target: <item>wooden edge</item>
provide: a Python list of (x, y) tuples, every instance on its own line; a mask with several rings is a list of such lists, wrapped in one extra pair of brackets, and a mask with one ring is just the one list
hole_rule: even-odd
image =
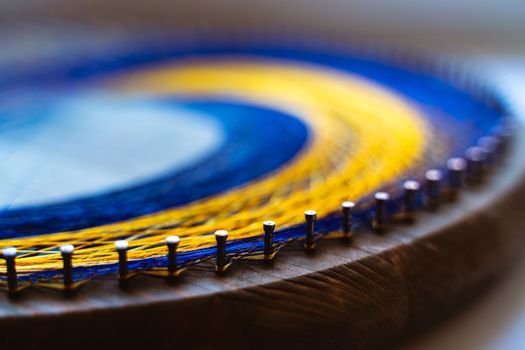
[(333, 241), (322, 241), (314, 255), (305, 255), (299, 247), (289, 247), (272, 266), (240, 263), (222, 278), (206, 271), (189, 271), (176, 285), (169, 285), (162, 280), (140, 277), (133, 281), (133, 286), (126, 290), (119, 289), (115, 281), (101, 280), (92, 282), (71, 299), (54, 292), (31, 291), (16, 301), (0, 296), (0, 330), (3, 343), (25, 348), (36, 347), (45, 348), (68, 342), (76, 348), (91, 348), (104, 345), (123, 346), (154, 346), (160, 348), (300, 348), (371, 348), (389, 344), (406, 335), (443, 318), (503, 271), (522, 251), (525, 244), (524, 202), (521, 198), (525, 193), (524, 128), (519, 126), (512, 151), (490, 181), (480, 190), (465, 192), (458, 204), (448, 205), (436, 213), (422, 213), (414, 225), (397, 227), (383, 235), (368, 233), (356, 235), (352, 246)]

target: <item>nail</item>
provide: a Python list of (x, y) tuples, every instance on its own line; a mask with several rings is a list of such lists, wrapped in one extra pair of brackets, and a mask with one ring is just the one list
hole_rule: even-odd
[(425, 201), (426, 207), (432, 210), (439, 208), (441, 193), (441, 183), (443, 176), (442, 171), (437, 169), (430, 169), (425, 173), (426, 185), (426, 196)]
[(500, 148), (498, 153), (501, 154), (505, 153), (508, 149), (510, 145), (512, 137), (513, 125), (514, 125), (510, 117), (509, 117), (504, 120), (498, 125), (494, 128), (492, 134), (499, 139), (500, 143)]
[(467, 162), (467, 170), (466, 168), (467, 175), (467, 179), (471, 181), (477, 182), (481, 180), (483, 175), (483, 165), (485, 153), (481, 147), (474, 146), (468, 148), (465, 153)]
[(263, 223), (264, 237), (264, 258), (269, 261), (272, 257), (274, 252), (273, 243), (273, 233), (275, 229), (275, 222), (271, 221), (264, 221)]
[(415, 213), (417, 205), (416, 201), (417, 199), (417, 195), (420, 189), (420, 183), (414, 180), (408, 180), (403, 183), (404, 193), (404, 200), (403, 198), (404, 205), (405, 221), (411, 222), (415, 220)]
[(228, 232), (224, 230), (216, 230), (215, 235), (217, 244), (216, 265), (216, 274), (223, 274), (226, 270), (228, 266), (226, 255), (226, 243), (228, 235)]
[(344, 239), (347, 240), (351, 239), (352, 235), (351, 229), (352, 227), (352, 213), (355, 207), (355, 203), (351, 201), (345, 201), (341, 203), (342, 211), (342, 223), (343, 227)]
[(124, 240), (118, 240), (114, 243), (118, 254), (119, 262), (119, 281), (122, 285), (128, 280), (129, 274), (127, 255), (127, 251), (129, 247), (128, 241)]
[(72, 258), (74, 251), (74, 246), (70, 244), (65, 244), (60, 246), (60, 251), (62, 256), (63, 262), (63, 279), (64, 287), (66, 291), (72, 291), (73, 285), (73, 273)]
[(308, 252), (312, 252), (315, 248), (314, 233), (315, 235), (315, 222), (317, 218), (317, 214), (315, 210), (306, 210), (304, 213), (307, 226), (306, 228), (306, 232), (304, 245), (304, 249)]
[(478, 145), (482, 150), (484, 154), (483, 157), (488, 165), (492, 165), (496, 160), (498, 156), (501, 149), (501, 143), (500, 139), (494, 136), (484, 136), (479, 139)]
[(176, 274), (177, 270), (177, 250), (180, 240), (181, 239), (177, 236), (169, 236), (166, 238), (166, 242), (168, 250), (167, 258), (168, 266), (168, 272), (170, 277), (172, 277)]
[(457, 158), (451, 158), (447, 161), (448, 181), (448, 186), (449, 190), (458, 190), (462, 188), (467, 167), (467, 161), (463, 158), (455, 157)]
[(374, 194), (375, 204), (375, 215), (374, 226), (373, 224), (375, 230), (380, 232), (385, 230), (387, 226), (387, 203), (390, 199), (390, 195), (385, 192), (378, 192)]
[(2, 255), (6, 262), (7, 277), (8, 289), (8, 294), (12, 297), (16, 295), (18, 291), (18, 283), (16, 267), (16, 261), (17, 249), (14, 247), (10, 247), (2, 249)]

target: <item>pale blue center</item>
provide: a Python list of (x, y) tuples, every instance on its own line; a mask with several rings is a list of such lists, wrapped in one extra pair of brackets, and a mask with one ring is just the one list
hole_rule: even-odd
[(1, 208), (11, 208), (62, 201), (95, 194), (121, 188), (148, 180), (169, 171), (173, 172), (200, 160), (218, 149), (222, 144), (225, 137), (219, 124), (211, 118), (183, 109), (163, 106), (153, 102), (140, 102), (117, 98), (92, 97), (75, 99), (50, 110), (44, 115), (27, 116), (6, 121), (0, 127), (0, 170), (0, 202)]

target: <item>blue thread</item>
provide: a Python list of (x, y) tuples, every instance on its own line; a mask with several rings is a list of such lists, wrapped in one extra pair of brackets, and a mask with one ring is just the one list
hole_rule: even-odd
[[(391, 88), (407, 98), (420, 108), (429, 121), (439, 126), (445, 124), (449, 130), (456, 128), (455, 133), (461, 137), (452, 140), (452, 150), (447, 156), (460, 155), (466, 147), (471, 145), (497, 125), (504, 110), (491, 96), (486, 102), (480, 100), (440, 78), (368, 59), (338, 55), (321, 49), (293, 48), (284, 44), (279, 45), (255, 40), (242, 43), (224, 43), (219, 40), (212, 42), (201, 40), (183, 44), (163, 37), (133, 46), (128, 51), (105, 60), (94, 61), (90, 64), (82, 63), (71, 66), (60, 66), (53, 70), (23, 77), (13, 74), (0, 80), (0, 87), (15, 83), (26, 88), (38, 80), (40, 84), (53, 83), (62, 84), (112, 72), (119, 72), (134, 66), (150, 63), (192, 57), (204, 57), (237, 55), (269, 57), (329, 66), (359, 75)], [(86, 227), (120, 216), (137, 215), (136, 210), (132, 213), (115, 205), (104, 206), (100, 216), (92, 221), (80, 221), (85, 214), (83, 205), (69, 207), (66, 211), (58, 205), (53, 216), (46, 217), (35, 212), (8, 212), (3, 214), (0, 223), (4, 232), (3, 237), (18, 237), (26, 235), (65, 230), (69, 227)], [(262, 251), (262, 239), (258, 237), (228, 242), (227, 247), (228, 254), (233, 255), (248, 251)], [(75, 268), (75, 280), (116, 272), (118, 267), (115, 263), (101, 266)], [(150, 204), (144, 204), (144, 213), (183, 203), (176, 201), (191, 200), (193, 193), (165, 201), (160, 194), (155, 194)], [(215, 247), (180, 253), (178, 257), (180, 266), (190, 264), (198, 259), (213, 257)], [(332, 214), (316, 222), (317, 234), (322, 235), (339, 229), (340, 219), (337, 214)], [(304, 236), (304, 224), (277, 231), (274, 240), (276, 244)], [(222, 182), (233, 177), (237, 184), (247, 180), (238, 167), (233, 166), (233, 170), (208, 193), (217, 193), (235, 184)], [(135, 270), (166, 266), (165, 256), (130, 262), (130, 269)], [(371, 198), (364, 198), (362, 202), (364, 209), (354, 214), (354, 220), (359, 223), (367, 223), (374, 210), (371, 204)], [(299, 150), (305, 139), (300, 137), (300, 127), (296, 125), (291, 132), (296, 143), (288, 148), (287, 160)], [(60, 271), (44, 271), (26, 276), (21, 276), (21, 280), (57, 277)], [(389, 210), (393, 213), (400, 211), (401, 192), (397, 191), (389, 205)], [(249, 168), (254, 166), (249, 155), (243, 154), (238, 160)], [(160, 179), (152, 185), (155, 191), (161, 189), (167, 179)], [(219, 106), (202, 104), (201, 108), (213, 110)], [(274, 147), (280, 150), (282, 140), (278, 139)], [(263, 170), (253, 171), (260, 175), (273, 168)], [(272, 168), (286, 161), (283, 157), (278, 164), (272, 164)], [(72, 218), (77, 218), (79, 222), (67, 223)], [(254, 144), (255, 154), (262, 151)], [(145, 194), (138, 191), (136, 199)], [(199, 167), (199, 172), (208, 175), (203, 169)], [(141, 200), (131, 202), (135, 207)], [(192, 173), (195, 169), (187, 169), (187, 174)], [(418, 197), (418, 206), (421, 207), (421, 197)], [(202, 179), (204, 185), (210, 177)], [(128, 191), (120, 195), (126, 198)], [(276, 118), (281, 121), (287, 118)]]
[(119, 191), (67, 202), (5, 211), (0, 214), (0, 238), (20, 237), (73, 230), (115, 222), (178, 206), (216, 194), (254, 179), (278, 168), (293, 157), (302, 147), (308, 136), (307, 127), (300, 121), (281, 112), (235, 103), (165, 100), (158, 103), (186, 108), (214, 116), (224, 129), (227, 139), (224, 144), (218, 151), (194, 165), (184, 170), (162, 176), (155, 180)]

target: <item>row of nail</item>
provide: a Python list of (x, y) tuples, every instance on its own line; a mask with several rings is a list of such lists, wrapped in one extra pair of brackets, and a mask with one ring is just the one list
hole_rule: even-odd
[[(414, 221), (417, 209), (421, 206), (416, 199), (423, 198), (422, 206), (431, 210), (437, 209), (445, 192), (450, 199), (455, 199), (466, 181), (479, 182), (488, 168), (504, 153), (510, 134), (500, 132), (495, 136), (487, 136), (480, 139), (477, 146), (468, 148), (464, 158), (450, 158), (446, 164), (446, 176), (441, 169), (429, 169), (425, 174), (423, 187), (417, 180), (407, 180), (402, 183), (401, 213), (404, 221)], [(387, 204), (392, 199), (388, 192), (376, 192), (373, 197), (374, 203), (373, 217), (370, 224), (376, 232), (383, 232), (387, 229), (390, 218)], [(1, 250), (2, 256), (6, 263), (7, 287), (10, 296), (16, 296), (21, 289), (17, 275), (16, 262), (17, 250), (14, 246)], [(74, 246), (70, 244), (65, 244), (59, 247), (63, 264), (62, 275), (63, 291), (70, 292), (75, 290), (73, 262)], [(217, 274), (224, 274), (231, 263), (226, 250), (228, 231), (218, 229), (215, 233), (216, 245), (215, 270)], [(125, 240), (117, 240), (114, 245), (118, 256), (118, 267), (119, 281), (122, 286), (126, 286), (133, 274), (128, 267), (128, 256), (129, 242)], [(177, 250), (180, 240), (179, 236), (170, 236), (165, 239), (166, 249), (167, 272), (166, 277), (172, 281), (181, 271), (177, 261)], [(315, 225), (317, 218), (317, 211), (307, 209), (304, 213), (306, 226), (303, 245), (306, 252), (314, 252), (317, 238)], [(353, 215), (357, 203), (346, 201), (341, 204), (341, 230), (344, 238), (348, 240), (352, 237)], [(264, 221), (263, 226), (263, 259), (270, 262), (275, 254), (273, 237), (276, 225), (274, 221)], [(419, 193), (424, 187), (425, 193)], [(446, 178), (447, 183), (443, 184)]]

